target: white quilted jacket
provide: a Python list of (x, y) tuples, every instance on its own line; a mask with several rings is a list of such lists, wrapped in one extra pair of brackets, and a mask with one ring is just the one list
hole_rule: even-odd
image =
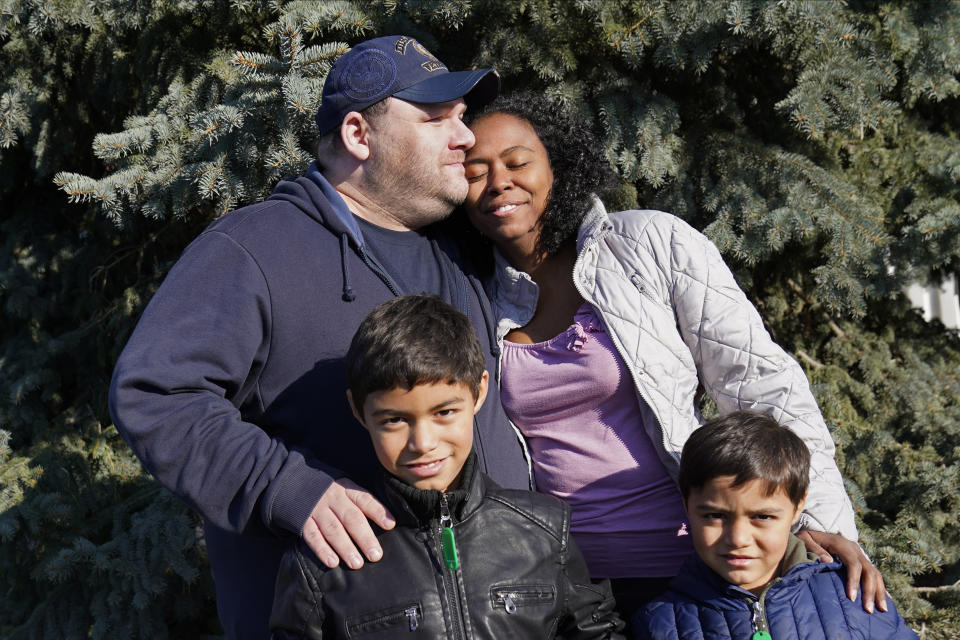
[[(802, 437), (812, 452), (810, 490), (798, 528), (835, 532), (856, 542), (857, 534), (852, 508), (834, 458), (835, 445), (817, 406), (802, 368), (770, 338), (756, 309), (750, 304), (712, 242), (680, 219), (661, 211), (627, 211), (608, 214), (597, 199), (580, 228), (577, 243), (578, 256), (574, 269), (574, 283), (584, 299), (596, 309), (619, 352), (631, 372), (643, 412), (644, 425), (669, 472), (676, 478), (681, 448), (689, 436), (703, 421), (694, 405), (699, 382), (716, 402), (721, 413), (744, 409), (767, 413)], [(510, 329), (526, 325), (535, 310), (539, 289), (527, 274), (511, 268), (498, 252), (491, 293), (498, 319), (497, 335), (500, 342)]]

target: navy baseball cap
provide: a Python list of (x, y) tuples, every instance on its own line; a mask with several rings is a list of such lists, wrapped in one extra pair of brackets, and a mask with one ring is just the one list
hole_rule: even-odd
[(491, 68), (452, 72), (416, 40), (408, 36), (395, 35), (376, 38), (359, 43), (338, 59), (327, 75), (321, 98), (321, 104), (315, 117), (320, 133), (324, 134), (340, 125), (348, 112), (362, 110), (379, 101), (391, 96), (412, 102), (429, 103), (447, 102), (462, 97), (472, 107), (481, 106), (493, 100), (499, 92), (500, 82), (498, 74)]

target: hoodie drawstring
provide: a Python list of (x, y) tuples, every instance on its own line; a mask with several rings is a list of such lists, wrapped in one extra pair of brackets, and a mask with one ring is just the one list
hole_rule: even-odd
[(348, 244), (349, 240), (347, 234), (344, 233), (340, 235), (341, 261), (343, 277), (342, 300), (350, 302), (356, 299), (356, 294), (350, 283), (348, 267), (347, 253), (349, 248)]

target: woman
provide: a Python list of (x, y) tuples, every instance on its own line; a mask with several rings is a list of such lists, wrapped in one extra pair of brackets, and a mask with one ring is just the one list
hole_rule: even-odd
[(690, 549), (682, 503), (674, 480), (682, 445), (701, 421), (694, 400), (701, 384), (724, 413), (743, 408), (768, 413), (798, 433), (812, 450), (811, 491), (801, 523), (808, 549), (837, 554), (848, 567), (848, 593), (856, 593), (862, 571), (865, 607), (886, 606), (882, 579), (854, 542), (821, 531), (838, 531), (852, 541), (857, 536), (851, 507), (833, 457), (834, 447), (801, 367), (773, 342), (712, 243), (675, 216), (654, 210), (608, 213), (593, 194), (601, 191), (609, 171), (598, 140), (560, 105), (538, 96), (524, 95), (499, 99), (473, 119), (471, 126), (477, 140), (464, 162), (470, 189), (464, 207), (471, 224), (496, 246), (489, 291), (498, 315), (498, 338), (502, 341), (501, 394), (507, 413), (528, 441), (538, 488), (568, 500), (573, 510), (572, 530), (594, 578), (610, 578), (624, 619), (662, 590)]

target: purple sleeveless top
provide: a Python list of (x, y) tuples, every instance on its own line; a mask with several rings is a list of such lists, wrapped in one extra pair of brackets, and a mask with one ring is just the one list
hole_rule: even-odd
[(692, 550), (679, 488), (668, 474), (643, 427), (638, 397), (629, 372), (592, 307), (584, 302), (569, 329), (549, 341), (529, 345), (505, 342), (502, 355), (501, 398), (507, 413), (529, 442), (538, 490), (563, 498), (572, 508), (571, 531), (584, 556), (593, 578), (652, 577), (675, 576), (683, 560)]

